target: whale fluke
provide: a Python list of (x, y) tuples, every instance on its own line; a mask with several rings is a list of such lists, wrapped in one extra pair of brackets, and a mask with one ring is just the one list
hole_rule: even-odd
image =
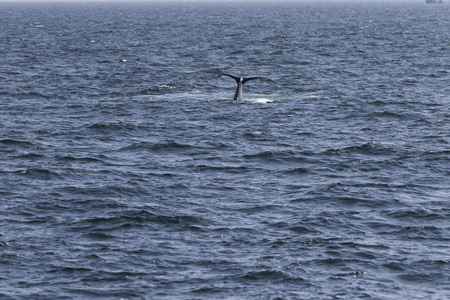
[(224, 74), (219, 74), (218, 77), (219, 78), (223, 76), (227, 76), (232, 78), (236, 81), (237, 85), (237, 87), (233, 100), (243, 100), (243, 93), (242, 88), (243, 90), (243, 85), (248, 81), (257, 79), (264, 80), (273, 81), (269, 78), (260, 76), (256, 77), (241, 77), (223, 73)]

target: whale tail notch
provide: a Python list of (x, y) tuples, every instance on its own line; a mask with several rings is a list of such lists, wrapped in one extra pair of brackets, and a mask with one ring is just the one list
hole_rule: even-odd
[(248, 81), (257, 79), (264, 80), (272, 81), (272, 80), (266, 77), (259, 76), (255, 77), (240, 77), (224, 73), (218, 75), (218, 78), (221, 78), (223, 76), (227, 76), (232, 78), (236, 81), (237, 85), (236, 91), (233, 100), (238, 100), (242, 101), (243, 99), (243, 85)]

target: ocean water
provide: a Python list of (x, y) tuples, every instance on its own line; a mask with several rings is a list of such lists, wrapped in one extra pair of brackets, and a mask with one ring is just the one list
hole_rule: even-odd
[[(419, 3), (364, 3), (318, 4), (310, 3), (195, 3), (0, 3), (0, 299), (450, 299), (450, 30), (450, 6)], [(230, 77), (216, 78), (219, 73), (266, 76), (274, 81), (249, 81), (244, 87), (244, 101), (232, 101), (236, 83)]]

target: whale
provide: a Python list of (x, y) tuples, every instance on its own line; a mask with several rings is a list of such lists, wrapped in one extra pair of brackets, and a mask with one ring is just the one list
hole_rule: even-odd
[(237, 85), (236, 91), (234, 95), (233, 100), (238, 100), (242, 101), (243, 99), (243, 86), (246, 82), (257, 79), (262, 80), (272, 81), (272, 80), (266, 77), (259, 76), (255, 77), (246, 77), (236, 76), (224, 73), (220, 74), (216, 77), (220, 78), (223, 76), (227, 76), (232, 78), (236, 81)]

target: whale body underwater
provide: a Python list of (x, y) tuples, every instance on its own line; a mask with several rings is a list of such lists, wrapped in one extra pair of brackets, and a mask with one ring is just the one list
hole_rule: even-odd
[(254, 77), (241, 77), (223, 73), (224, 74), (219, 74), (218, 77), (219, 78), (223, 76), (227, 76), (232, 78), (236, 81), (237, 85), (236, 91), (234, 95), (233, 100), (238, 100), (242, 101), (243, 99), (243, 85), (247, 82), (253, 80), (259, 79), (260, 80), (265, 80), (272, 81), (272, 80), (266, 77), (260, 77), (262, 76)]

